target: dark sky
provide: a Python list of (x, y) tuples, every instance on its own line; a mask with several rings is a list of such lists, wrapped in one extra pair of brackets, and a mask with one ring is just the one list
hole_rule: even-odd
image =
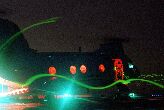
[(164, 69), (163, 67), (164, 63), (164, 37), (163, 33), (164, 27), (163, 23), (164, 15), (164, 4), (163, 0), (0, 0), (0, 10), (5, 10), (6, 13), (0, 15), (2, 17), (14, 21), (21, 28), (28, 26), (39, 21), (40, 20), (58, 16), (62, 17), (58, 23), (41, 27), (27, 32), (24, 34), (31, 48), (35, 49), (39, 51), (58, 51), (62, 52), (67, 51), (78, 51), (78, 47), (81, 46), (83, 51), (92, 51), (98, 48), (100, 43), (102, 43), (104, 38), (108, 38), (117, 37), (126, 38), (130, 39), (130, 42), (124, 44), (126, 54), (130, 57), (139, 68), (142, 72), (147, 73), (149, 72), (154, 73), (163, 73)]

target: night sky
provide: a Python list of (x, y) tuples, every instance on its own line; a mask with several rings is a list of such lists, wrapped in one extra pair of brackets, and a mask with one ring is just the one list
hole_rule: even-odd
[(78, 47), (81, 46), (83, 52), (96, 50), (103, 41), (104, 38), (110, 38), (117, 37), (121, 38), (130, 39), (130, 41), (124, 44), (124, 48), (126, 53), (138, 67), (143, 73), (158, 73), (163, 74), (164, 68), (164, 37), (163, 33), (164, 27), (164, 4), (163, 0), (0, 0), (0, 17), (3, 18), (8, 19), (16, 23), (21, 29), (39, 21), (45, 19), (58, 16), (63, 17), (56, 24), (52, 24), (40, 27), (29, 31), (24, 34), (31, 48), (35, 49), (41, 52), (49, 52), (47, 51), (56, 52), (73, 52), (78, 51)]

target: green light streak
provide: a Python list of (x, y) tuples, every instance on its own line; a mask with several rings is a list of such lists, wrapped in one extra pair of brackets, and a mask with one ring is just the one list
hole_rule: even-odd
[(11, 36), (7, 41), (0, 46), (0, 52), (5, 49), (8, 47), (6, 46), (9, 46), (13, 41), (19, 37), (19, 35), (20, 35), (26, 31), (35, 27), (41, 26), (41, 25), (45, 24), (49, 24), (57, 22), (57, 20), (61, 17), (55, 17), (53, 18), (47, 19), (39, 22), (31, 25), (27, 27), (26, 27), (20, 31)]
[(43, 77), (52, 77), (56, 76), (56, 77), (64, 79), (72, 82), (80, 86), (88, 89), (97, 90), (101, 90), (110, 88), (118, 84), (118, 83), (127, 84), (128, 84), (134, 81), (139, 81), (146, 82), (159, 87), (162, 88), (164, 88), (164, 85), (148, 80), (142, 79), (133, 79), (123, 80), (119, 80), (115, 82), (113, 82), (113, 83), (106, 86), (98, 87), (96, 87), (84, 84), (78, 81), (76, 81), (61, 75), (57, 75), (43, 74), (39, 74), (37, 75), (36, 75), (30, 78), (23, 84), (20, 85), (24, 86), (22, 87), (31, 85), (34, 81)]
[(85, 98), (74, 98), (74, 99), (83, 101), (88, 102), (94, 103), (98, 103), (99, 102), (95, 101)]

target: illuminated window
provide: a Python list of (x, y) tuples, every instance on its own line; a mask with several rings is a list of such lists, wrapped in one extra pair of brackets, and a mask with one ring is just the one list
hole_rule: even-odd
[(85, 65), (81, 65), (80, 69), (81, 73), (85, 74), (87, 71), (87, 69)]
[(51, 67), (50, 66), (48, 70), (49, 74), (56, 74), (56, 68), (52, 66)]
[(70, 66), (70, 72), (71, 74), (75, 74), (76, 72), (76, 66)]
[(99, 70), (102, 74), (105, 70), (105, 66), (102, 64), (100, 64), (99, 66)]

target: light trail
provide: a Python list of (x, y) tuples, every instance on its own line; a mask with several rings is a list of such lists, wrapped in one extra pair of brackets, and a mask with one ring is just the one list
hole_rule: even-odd
[(57, 20), (61, 17), (53, 17), (55, 18), (50, 18), (39, 22), (31, 25), (27, 27), (26, 27), (13, 35), (4, 43), (0, 46), (0, 52), (1, 52), (7, 48), (12, 42), (20, 36), (20, 35), (28, 30), (33, 28), (36, 27), (46, 24), (49, 24), (57, 22)]
[[(115, 82), (114, 82), (111, 84), (104, 86), (99, 86), (97, 87), (88, 85), (72, 79), (66, 77), (61, 75), (56, 75), (56, 74), (54, 75), (48, 74), (44, 73), (46, 74), (39, 74), (32, 77), (28, 79), (25, 83), (21, 84), (22, 83), (16, 83), (19, 84), (22, 88), (25, 87), (26, 87), (30, 85), (35, 81), (38, 79), (45, 77), (55, 77), (53, 76), (67, 80), (84, 88), (95, 90), (102, 90), (110, 88), (120, 83), (124, 84), (128, 84), (133, 82), (135, 81), (139, 81), (146, 82), (161, 88), (163, 89), (164, 87), (164, 85), (157, 83), (153, 81), (142, 79), (133, 79), (123, 80), (119, 80)], [(8, 95), (9, 93), (4, 93), (4, 94)], [(16, 91), (14, 91), (10, 92), (11, 93)], [(2, 94), (0, 95), (1, 97), (2, 95)]]
[(61, 75), (58, 75), (54, 74), (56, 75), (46, 74), (39, 74), (37, 75), (36, 75), (28, 79), (24, 84), (19, 84), (23, 87), (28, 86), (32, 84), (34, 81), (43, 77), (52, 77), (56, 76), (56, 77), (64, 79), (72, 82), (80, 86), (88, 89), (99, 90), (107, 89), (112, 87), (120, 83), (124, 84), (128, 84), (135, 81), (139, 81), (146, 82), (161, 88), (164, 88), (164, 85), (148, 80), (142, 79), (133, 79), (123, 80), (119, 80), (115, 82), (113, 82), (113, 83), (106, 86), (98, 87), (91, 86), (80, 82), (66, 77)]

